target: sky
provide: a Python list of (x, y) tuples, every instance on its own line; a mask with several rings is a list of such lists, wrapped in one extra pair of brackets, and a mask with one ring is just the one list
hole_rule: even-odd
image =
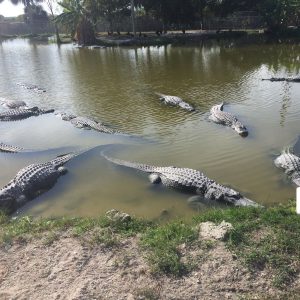
[[(22, 14), (24, 13), (23, 8), (24, 10), (24, 6), (21, 4), (17, 5), (13, 5), (10, 1), (11, 0), (5, 0), (1, 3), (0, 4), (0, 15), (7, 17), (17, 16)], [(49, 11), (45, 5), (46, 4), (41, 5), (44, 7), (47, 12)]]
[(24, 6), (22, 5), (13, 5), (9, 0), (5, 0), (1, 3), (0, 4), (0, 15), (2, 15), (6, 17), (17, 16), (24, 13), (23, 12)]

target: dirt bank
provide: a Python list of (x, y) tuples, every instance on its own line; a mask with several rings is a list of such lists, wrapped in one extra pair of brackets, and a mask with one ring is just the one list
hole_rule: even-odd
[[(275, 210), (270, 212), (259, 209), (246, 209), (215, 212), (206, 215), (202, 215), (191, 224), (186, 224), (178, 221), (158, 226), (145, 222), (135, 221), (125, 214), (118, 215), (119, 219), (106, 218), (99, 221), (83, 219), (59, 220), (33, 220), (27, 217), (15, 221), (2, 220), (0, 258), (0, 299), (160, 299), (299, 299), (300, 293), (299, 260), (299, 244), (297, 239), (295, 246), (286, 243), (280, 248), (282, 238), (278, 232), (279, 228), (290, 228), (299, 237), (299, 225), (298, 216), (288, 208)], [(230, 219), (232, 223), (221, 222), (198, 222), (199, 219)], [(247, 241), (242, 237), (241, 232), (248, 232)], [(274, 226), (274, 230), (265, 224), (270, 221)], [(238, 240), (238, 247), (231, 247)], [(289, 257), (284, 251), (292, 251)], [(278, 268), (274, 268), (275, 257)], [(258, 220), (262, 226), (255, 226)], [(270, 236), (275, 238), (270, 242)]]

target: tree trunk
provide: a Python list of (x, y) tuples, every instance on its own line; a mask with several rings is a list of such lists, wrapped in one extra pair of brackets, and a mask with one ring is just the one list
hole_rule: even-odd
[(78, 44), (81, 45), (92, 45), (96, 43), (95, 33), (94, 29), (92, 25), (88, 20), (85, 19), (78, 25), (77, 30), (77, 36)]
[(134, 0), (131, 0), (131, 13), (132, 25), (133, 35), (136, 36), (136, 32), (135, 21), (135, 17), (134, 4)]
[(57, 24), (54, 24), (55, 28), (56, 40), (57, 44), (61, 44), (62, 43), (60, 38), (58, 29)]

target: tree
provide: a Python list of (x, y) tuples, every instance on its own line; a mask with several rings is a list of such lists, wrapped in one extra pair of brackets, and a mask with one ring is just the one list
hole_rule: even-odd
[(95, 0), (97, 1), (96, 14), (97, 14), (99, 18), (101, 18), (106, 21), (109, 25), (109, 31), (112, 32), (114, 31), (114, 25), (120, 21), (122, 17), (131, 15), (130, 14), (130, 9), (131, 1), (129, 0)]
[(61, 44), (61, 41), (59, 35), (58, 27), (56, 23), (57, 22), (54, 22), (55, 17), (54, 12), (54, 1), (56, 0), (47, 0), (45, 1), (50, 11), (51, 15), (51, 20), (54, 25), (55, 29), (56, 39), (57, 44)]
[(55, 22), (60, 23), (67, 26), (71, 32), (73, 38), (77, 40), (79, 44), (88, 45), (95, 43), (95, 21), (94, 10), (95, 2), (91, 1), (79, 0), (65, 0), (64, 2), (60, 2), (59, 5), (63, 8), (63, 12), (55, 18)]
[(24, 8), (24, 19), (25, 23), (29, 24), (33, 26), (36, 26), (37, 23), (45, 23), (49, 21), (48, 16), (46, 11), (40, 5), (30, 4)]
[(262, 15), (270, 30), (274, 32), (284, 30), (289, 24), (293, 20), (295, 22), (299, 22), (300, 10), (300, 0), (265, 0), (260, 3), (257, 6), (259, 13)]
[(192, 25), (195, 21), (202, 4), (203, 7), (203, 1), (195, 0), (139, 0), (138, 3), (144, 7), (147, 13), (162, 21), (164, 25), (166, 25), (178, 27), (178, 24), (184, 30), (187, 26)]

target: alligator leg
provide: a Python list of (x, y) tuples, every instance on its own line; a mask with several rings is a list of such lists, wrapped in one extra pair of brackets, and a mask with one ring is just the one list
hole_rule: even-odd
[(61, 175), (65, 175), (68, 171), (67, 168), (64, 167), (60, 167), (57, 169), (58, 171)]
[(161, 178), (159, 174), (155, 173), (151, 173), (149, 176), (149, 179), (152, 184), (157, 184), (161, 183)]

